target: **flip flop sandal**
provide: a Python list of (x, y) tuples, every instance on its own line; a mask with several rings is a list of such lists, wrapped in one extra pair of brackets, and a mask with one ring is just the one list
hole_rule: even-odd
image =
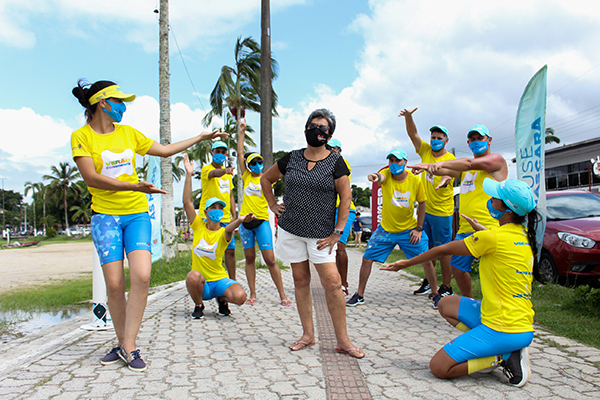
[(334, 350), (339, 353), (346, 354), (359, 359), (365, 357), (365, 353), (359, 348), (351, 348), (347, 349), (337, 348)]
[[(315, 345), (315, 342), (310, 343), (303, 341), (297, 340), (299, 341), (292, 342), (294, 343), (290, 346), (290, 350), (293, 351), (297, 351), (302, 350), (308, 347)], [(298, 347), (299, 345), (299, 349), (294, 347)]]
[(293, 302), (291, 300), (287, 299), (283, 300), (282, 299), (281, 304), (282, 306), (287, 307), (292, 306)]
[(245, 304), (250, 305), (255, 305), (256, 303), (256, 298), (248, 298), (250, 299), (246, 300)]

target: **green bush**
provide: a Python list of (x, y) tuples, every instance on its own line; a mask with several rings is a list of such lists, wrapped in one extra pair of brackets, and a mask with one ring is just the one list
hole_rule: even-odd
[(571, 301), (569, 302), (568, 307), (589, 316), (600, 318), (600, 309), (597, 304), (600, 304), (600, 288), (592, 288), (588, 285), (583, 285), (575, 288), (574, 291), (574, 295)]
[(53, 228), (48, 228), (46, 231), (46, 237), (48, 238), (52, 238), (57, 236), (57, 231)]

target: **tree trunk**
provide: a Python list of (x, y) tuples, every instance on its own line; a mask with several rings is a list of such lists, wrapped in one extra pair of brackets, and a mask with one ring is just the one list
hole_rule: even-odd
[(47, 231), (46, 214), (46, 195), (45, 190), (47, 189), (44, 189), (43, 198), (43, 209), (44, 227), (44, 233), (45, 235)]
[(272, 106), (271, 55), (270, 16), (270, 0), (262, 0), (261, 21), (261, 129), (261, 152), (264, 162), (264, 169), (266, 170), (273, 164), (272, 122), (272, 115), (271, 110)]
[[(171, 143), (170, 110), (170, 87), (169, 64), (169, 43), (168, 0), (161, 0), (160, 4), (159, 25), (160, 29), (159, 36), (159, 86), (160, 108), (160, 144), (166, 145)], [(162, 195), (162, 214), (163, 256), (167, 261), (175, 257), (177, 251), (175, 219), (174, 214), (173, 181), (173, 174), (171, 157), (161, 158), (161, 188), (169, 193)]]
[(63, 193), (63, 200), (65, 211), (65, 231), (67, 236), (70, 236), (70, 234), (68, 222), (68, 218), (67, 201), (67, 193), (66, 188), (64, 188)]
[[(237, 172), (237, 207), (238, 205), (237, 211), (241, 210), (241, 206), (243, 201), (243, 181), (241, 173), (239, 166), (238, 165)], [(237, 139), (236, 143), (239, 143), (240, 137), (240, 128), (239, 123), (241, 116), (241, 103), (236, 110), (236, 123)], [(239, 212), (237, 215), (239, 216)]]

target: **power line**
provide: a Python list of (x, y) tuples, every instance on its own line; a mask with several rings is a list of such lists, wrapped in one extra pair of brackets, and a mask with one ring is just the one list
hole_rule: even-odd
[(204, 109), (203, 103), (202, 102), (199, 96), (187, 67), (181, 51), (178, 45), (178, 43), (176, 39), (174, 31), (171, 24), (169, 24), (169, 27), (175, 43), (181, 59), (185, 70), (186, 72), (194, 92), (194, 93), (198, 99), (200, 106)]

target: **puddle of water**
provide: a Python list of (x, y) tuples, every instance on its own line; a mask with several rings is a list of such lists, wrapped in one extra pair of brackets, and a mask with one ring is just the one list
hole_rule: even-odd
[(57, 324), (87, 313), (91, 310), (91, 305), (83, 305), (83, 306), (64, 309), (58, 311), (44, 312), (30, 312), (22, 311), (0, 312), (0, 341), (5, 342), (11, 339), (22, 337), (39, 331)]

